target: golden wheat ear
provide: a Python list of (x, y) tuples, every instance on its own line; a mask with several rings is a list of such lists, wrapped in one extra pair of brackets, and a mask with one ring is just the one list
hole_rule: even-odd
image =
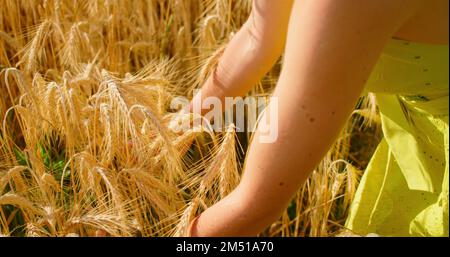
[(178, 224), (177, 225), (174, 233), (173, 234), (174, 237), (185, 237), (190, 236), (191, 223), (195, 218), (196, 213), (199, 206), (199, 200), (197, 199), (193, 199), (187, 206), (183, 212)]

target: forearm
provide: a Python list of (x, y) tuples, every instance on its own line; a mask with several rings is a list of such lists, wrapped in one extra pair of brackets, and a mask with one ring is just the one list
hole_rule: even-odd
[(248, 20), (228, 44), (215, 69), (201, 89), (200, 93), (196, 95), (191, 103), (191, 111), (193, 111), (193, 102), (203, 100), (208, 97), (218, 97), (224, 104), (224, 97), (230, 97), (243, 96), (254, 86), (259, 82), (264, 75), (268, 72), (278, 59), (284, 47), (290, 10), (292, 5), (292, 0), (275, 1), (269, 0), (255, 0), (253, 6), (253, 10)]
[[(276, 61), (281, 50), (273, 47), (270, 41), (259, 42), (252, 38), (250, 25), (247, 23), (234, 37), (227, 46), (217, 66), (201, 89), (200, 93), (195, 96), (193, 101), (202, 101), (208, 97), (218, 97), (223, 104), (225, 97), (233, 97), (245, 95), (252, 87), (256, 85), (259, 81), (270, 69)], [(191, 102), (191, 112), (194, 105)]]

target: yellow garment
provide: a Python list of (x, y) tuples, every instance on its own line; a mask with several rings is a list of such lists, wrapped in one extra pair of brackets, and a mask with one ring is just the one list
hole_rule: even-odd
[(374, 233), (386, 236), (449, 236), (449, 156), (449, 134), (448, 119), (449, 89), (448, 74), (449, 58), (448, 45), (438, 45), (422, 44), (398, 40), (391, 40), (376, 65), (366, 86), (366, 91), (375, 93), (381, 117), (384, 136), (368, 166), (362, 178), (346, 223), (346, 227), (356, 233), (364, 235)]

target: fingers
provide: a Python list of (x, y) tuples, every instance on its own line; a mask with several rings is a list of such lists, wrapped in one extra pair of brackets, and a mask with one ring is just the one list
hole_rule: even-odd
[(107, 236), (107, 232), (101, 229), (97, 230), (96, 229), (95, 236), (96, 237), (105, 237)]

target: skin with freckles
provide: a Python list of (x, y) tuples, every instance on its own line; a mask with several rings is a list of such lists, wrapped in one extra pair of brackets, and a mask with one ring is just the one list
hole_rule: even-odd
[[(241, 182), (233, 192), (198, 216), (192, 225), (191, 236), (255, 236), (278, 218), (300, 186), (326, 153), (336, 138), (352, 111), (376, 62), (387, 42), (393, 37), (411, 40), (447, 44), (448, 25), (436, 26), (436, 23), (447, 24), (448, 12), (448, 1), (402, 0), (341, 0), (285, 0), (281, 1), (255, 0), (249, 20), (230, 42), (221, 59), (217, 69), (202, 88), (202, 98), (212, 96), (219, 97), (244, 95), (272, 66), (284, 50), (283, 68), (273, 96), (278, 98), (278, 138), (274, 143), (266, 144), (254, 140), (249, 148)], [(194, 99), (200, 99), (198, 94)], [(254, 138), (259, 136), (257, 131)]]

